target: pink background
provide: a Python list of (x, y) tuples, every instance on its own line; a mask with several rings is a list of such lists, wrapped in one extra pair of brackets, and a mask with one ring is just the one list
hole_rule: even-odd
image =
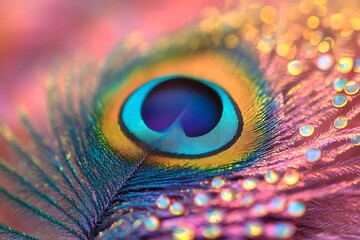
[(32, 119), (39, 124), (43, 123), (46, 118), (46, 113), (44, 83), (51, 74), (53, 64), (59, 59), (64, 60), (73, 58), (78, 54), (89, 57), (89, 59), (103, 59), (121, 39), (124, 35), (139, 29), (145, 37), (154, 37), (179, 28), (190, 23), (199, 17), (204, 7), (209, 6), (215, 6), (220, 9), (225, 9), (225, 5), (235, 4), (231, 1), (217, 0), (185, 0), (180, 1), (174, 0), (167, 1), (163, 0), (134, 0), (111, 1), (79, 0), (75, 1), (65, 0), (16, 0), (1, 0), (0, 5), (0, 122), (10, 125), (18, 134), (22, 135), (19, 129), (19, 122), (17, 112), (18, 106), (24, 106)]

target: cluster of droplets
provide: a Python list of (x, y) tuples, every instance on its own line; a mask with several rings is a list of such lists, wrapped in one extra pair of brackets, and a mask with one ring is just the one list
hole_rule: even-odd
[[(290, 169), (281, 174), (273, 170), (269, 170), (262, 178), (250, 177), (236, 181), (228, 181), (221, 176), (214, 177), (211, 182), (206, 182), (209, 186), (209, 190), (192, 190), (191, 203), (181, 201), (162, 195), (157, 197), (155, 204), (159, 210), (166, 211), (175, 217), (169, 219), (165, 218), (161, 219), (161, 214), (156, 216), (152, 215), (143, 219), (143, 224), (146, 230), (150, 232), (155, 232), (160, 229), (167, 229), (172, 232), (173, 239), (192, 239), (197, 238), (215, 239), (227, 234), (251, 238), (262, 237), (282, 239), (286, 239), (292, 236), (295, 231), (295, 227), (291, 220), (303, 216), (306, 209), (304, 203), (294, 198), (290, 198), (277, 194), (277, 189), (288, 188), (298, 183), (300, 178), (299, 172), (295, 169)], [(264, 219), (269, 216), (276, 217), (277, 221), (268, 222)], [(176, 216), (181, 216), (181, 218), (176, 218)]]
[[(360, 11), (357, 11), (359, 5), (357, 0), (350, 0), (337, 5), (333, 4), (327, 0), (307, 0), (287, 2), (277, 5), (267, 4), (263, 1), (253, 0), (255, 1), (242, 1), (236, 6), (237, 1), (224, 1), (233, 3), (226, 7), (232, 10), (225, 14), (215, 7), (209, 6), (204, 8), (201, 13), (202, 18), (198, 25), (200, 32), (207, 36), (205, 40), (196, 35), (189, 38), (185, 35), (178, 36), (178, 44), (189, 43), (193, 50), (205, 45), (215, 47), (222, 45), (229, 49), (236, 49), (243, 40), (255, 44), (256, 49), (261, 53), (268, 54), (274, 52), (278, 56), (289, 61), (289, 72), (293, 75), (299, 75), (308, 68), (307, 64), (303, 60), (314, 62), (320, 70), (328, 70), (335, 64), (335, 58), (333, 52), (339, 45), (346, 45), (354, 37), (359, 45), (360, 37), (357, 33), (360, 29)], [(138, 31), (128, 37), (127, 45), (132, 46), (140, 43), (139, 51), (145, 53), (152, 48), (150, 43), (143, 40), (143, 37)], [(170, 38), (164, 37), (159, 42), (159, 47), (165, 49), (170, 45)], [(339, 60), (343, 72), (350, 68), (344, 60)], [(356, 71), (360, 71), (360, 62), (357, 58), (354, 64)], [(230, 33), (224, 28), (235, 30)], [(336, 33), (340, 38), (335, 38), (334, 34), (328, 33)]]
[[(340, 109), (346, 106), (348, 102), (348, 98), (350, 98), (355, 95), (359, 92), (359, 85), (358, 81), (354, 80), (348, 81), (345, 76), (339, 76), (334, 80), (332, 85), (333, 89), (336, 94), (332, 98), (332, 105), (336, 108)], [(352, 70), (356, 73), (360, 72), (359, 66), (354, 66), (354, 60), (349, 57), (344, 57), (339, 59), (337, 67), (338, 74), (344, 74), (351, 73)], [(321, 159), (321, 150), (317, 148), (310, 148), (305, 152), (305, 157), (306, 161), (311, 162), (315, 162)], [(342, 115), (337, 117), (333, 121), (333, 127), (338, 130), (341, 130), (347, 128), (348, 120), (346, 116)], [(308, 137), (312, 136), (315, 131), (315, 129), (313, 125), (306, 123), (301, 126), (299, 130), (300, 135), (304, 137)], [(360, 146), (360, 134), (354, 134), (350, 140), (354, 146)], [(293, 66), (291, 61), (288, 66), (290, 75), (294, 75), (294, 69), (292, 69)], [(356, 58), (355, 62), (360, 62), (360, 58)]]
[[(292, 6), (295, 8), (290, 8), (291, 15), (297, 16), (297, 20), (294, 17), (295, 22), (302, 19), (306, 19), (306, 25), (303, 24), (298, 30), (293, 24), (294, 31), (299, 31), (303, 32), (299, 36), (303, 41), (302, 51), (295, 54), (291, 57), (285, 57), (289, 61), (287, 65), (287, 71), (290, 76), (299, 77), (315, 67), (326, 75), (335, 72), (338, 77), (334, 78), (333, 83), (334, 94), (331, 100), (333, 106), (340, 110), (346, 106), (351, 98), (359, 92), (359, 81), (356, 77), (356, 74), (360, 73), (360, 56), (355, 56), (353, 47), (358, 47), (360, 37), (359, 33), (360, 27), (360, 12), (356, 11), (356, 8), (352, 9), (357, 3), (351, 1), (333, 8), (327, 0), (312, 1), (302, 0), (298, 6)], [(305, 152), (305, 157), (308, 162), (314, 162), (321, 159), (321, 150), (317, 148), (310, 148)], [(340, 115), (333, 119), (333, 127), (338, 130), (345, 129), (348, 124), (348, 120), (347, 116)], [(309, 137), (314, 134), (315, 128), (313, 124), (305, 123), (299, 129), (300, 136)], [(360, 134), (354, 134), (350, 141), (356, 146), (359, 145)], [(285, 44), (278, 42), (277, 49), (283, 49)], [(338, 51), (345, 46), (350, 46), (346, 51)], [(293, 47), (285, 45), (285, 49), (290, 49)], [(282, 56), (281, 51), (276, 51), (279, 56)], [(347, 78), (355, 78), (348, 82)], [(295, 47), (299, 47), (293, 42)], [(282, 44), (282, 47), (278, 47)]]
[[(179, 38), (179, 44), (188, 45), (191, 41), (190, 48), (195, 49), (205, 45), (216, 47), (222, 45), (229, 49), (234, 49), (240, 46), (242, 40), (255, 43), (261, 54), (267, 54), (273, 51), (280, 57), (287, 61), (286, 69), (288, 76), (296, 78), (300, 77), (309, 70), (318, 70), (324, 74), (337, 72), (332, 82), (333, 90), (333, 95), (329, 95), (329, 100), (334, 108), (340, 110), (346, 106), (359, 93), (359, 81), (355, 79), (349, 81), (353, 73), (360, 73), (360, 57), (354, 57), (352, 53), (339, 56), (334, 53), (340, 44), (344, 45), (350, 41), (360, 29), (360, 12), (354, 12), (349, 18), (341, 8), (338, 13), (331, 12), (326, 0), (317, 0), (313, 1), (303, 0), (296, 6), (288, 7), (290, 19), (300, 21), (305, 18), (307, 25), (301, 24), (289, 25), (286, 32), (279, 31), (276, 22), (279, 17), (278, 8), (255, 1), (250, 4), (248, 14), (257, 13), (259, 16), (233, 13), (222, 15), (217, 9), (211, 8), (204, 9), (204, 18), (199, 25), (200, 31), (205, 33), (206, 38), (195, 36), (188, 40)], [(191, 190), (191, 202), (164, 195), (159, 195), (154, 202), (158, 211), (172, 215), (172, 218), (167, 218), (157, 212), (133, 222), (137, 227), (141, 225), (149, 232), (169, 231), (175, 239), (189, 239), (200, 238), (215, 239), (226, 234), (250, 238), (258, 237), (284, 239), (290, 238), (297, 231), (293, 220), (302, 217), (306, 211), (304, 200), (290, 194), (280, 194), (284, 190), (290, 190), (303, 184), (301, 171), (295, 165), (278, 171), (274, 169), (267, 170), (262, 176), (258, 175), (235, 181), (218, 176), (203, 184), (208, 184), (209, 190)], [(314, 146), (310, 144), (303, 152), (302, 160), (310, 167), (323, 159), (323, 149), (319, 146)], [(301, 138), (310, 139), (317, 130), (317, 124), (305, 122), (298, 129)], [(347, 128), (348, 121), (347, 116), (340, 115), (332, 119), (332, 126), (337, 132)], [(349, 140), (353, 146), (360, 146), (360, 134), (353, 134)], [(229, 34), (222, 32), (225, 23), (235, 30)], [(164, 38), (159, 44), (161, 48), (166, 48), (169, 44), (169, 39)], [(145, 41), (139, 48), (145, 52), (150, 47)], [(267, 216), (277, 220), (270, 222), (266, 221)], [(336, 32), (336, 40), (333, 35), (325, 35)], [(251, 20), (244, 24), (244, 19)], [(297, 42), (306, 42), (301, 44)]]
[[(256, 1), (241, 2), (236, 12), (223, 15), (218, 9), (211, 7), (204, 9), (203, 13), (204, 19), (200, 24), (200, 29), (205, 33), (214, 32), (213, 43), (219, 42), (218, 34), (222, 23), (226, 23), (231, 27), (235, 29), (239, 29), (239, 33), (243, 38), (249, 42), (255, 43), (257, 49), (263, 53), (268, 53), (272, 52), (281, 57), (288, 60), (293, 60), (298, 69), (293, 74), (298, 74), (306, 68), (305, 64), (299, 63), (297, 58), (313, 59), (319, 55), (316, 65), (323, 70), (329, 69), (334, 63), (332, 52), (339, 44), (347, 44), (350, 38), (355, 38), (360, 43), (358, 33), (360, 29), (360, 15), (358, 1), (352, 0), (338, 4), (325, 0), (307, 0), (286, 2), (276, 5), (267, 4), (265, 1)], [(237, 34), (232, 34), (226, 37), (225, 45), (230, 48), (235, 48), (240, 41)], [(339, 41), (329, 32), (335, 32), (341, 37), (341, 41)]]
[[(261, 54), (268, 54), (274, 52), (278, 56), (287, 61), (287, 71), (290, 76), (298, 77), (310, 70), (316, 68), (325, 74), (330, 73), (334, 70), (340, 75), (333, 82), (333, 87), (336, 92), (332, 97), (332, 106), (340, 109), (346, 106), (350, 98), (359, 92), (359, 81), (355, 79), (350, 81), (346, 80), (346, 76), (351, 77), (353, 73), (360, 73), (360, 57), (354, 56), (354, 49), (350, 49), (341, 54), (341, 47), (353, 45), (360, 45), (360, 11), (356, 11), (358, 4), (356, 0), (332, 6), (327, 0), (303, 0), (285, 4), (286, 13), (279, 14), (282, 8), (265, 4), (261, 1), (252, 1), (248, 4), (244, 4), (236, 11), (223, 15), (216, 8), (208, 7), (203, 10), (204, 19), (200, 23), (200, 31), (210, 35), (211, 45), (216, 46), (221, 44), (230, 49), (238, 48), (242, 40), (256, 44), (257, 48)], [(333, 127), (338, 130), (346, 129), (349, 119), (345, 116), (337, 116), (333, 121)], [(313, 124), (305, 123), (299, 129), (300, 136), (311, 137), (315, 131)], [(321, 150), (312, 148), (306, 152), (306, 158), (310, 162), (320, 160)], [(232, 33), (223, 35), (221, 30), (224, 24), (236, 30)], [(350, 140), (355, 146), (359, 145), (360, 134), (355, 134)], [(195, 48), (205, 42), (193, 39)]]

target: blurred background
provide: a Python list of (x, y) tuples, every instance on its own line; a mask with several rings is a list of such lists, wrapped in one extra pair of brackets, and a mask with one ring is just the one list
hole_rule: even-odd
[(0, 123), (5, 123), (13, 128), (17, 134), (21, 134), (17, 111), (20, 106), (24, 106), (31, 117), (38, 125), (46, 121), (46, 112), (44, 84), (50, 76), (55, 63), (72, 59), (77, 56), (97, 61), (103, 59), (125, 35), (136, 32), (145, 39), (155, 37), (177, 29), (192, 22), (201, 15), (205, 8), (214, 7), (224, 9), (232, 5), (234, 1), (214, 0), (185, 0), (181, 1), (173, 0), (168, 1), (162, 0), (140, 0), (134, 1), (130, 0), (110, 1), (80, 0), (75, 1), (69, 0), (1, 0), (0, 5)]
[[(140, 36), (145, 40), (173, 31), (191, 23), (200, 16), (206, 7), (215, 7), (219, 9), (224, 9), (232, 2), (221, 0), (150, 0), (123, 0), (109, 1), (87, 0), (0, 0), (0, 124), (4, 123), (9, 126), (14, 133), (26, 143), (26, 136), (19, 120), (18, 109), (23, 106), (36, 127), (44, 128), (47, 124), (47, 116), (45, 83), (51, 76), (58, 62), (67, 64), (79, 56), (83, 59), (96, 62), (104, 59), (121, 40), (125, 36), (132, 34)], [(4, 145), (4, 141), (0, 138), (0, 147), (1, 157), (11, 162), (11, 155), (8, 148)], [(17, 220), (1, 209), (0, 222), (5, 221), (11, 225), (15, 224)]]

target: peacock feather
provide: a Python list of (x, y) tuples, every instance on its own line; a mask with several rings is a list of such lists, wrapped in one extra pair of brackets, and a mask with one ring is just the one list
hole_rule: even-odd
[[(31, 144), (23, 144), (6, 125), (0, 125), (0, 133), (12, 152), (10, 160), (1, 159), (0, 204), (3, 216), (15, 216), (16, 224), (5, 220), (0, 223), (0, 239), (254, 239), (360, 239), (360, 169), (359, 82), (360, 62), (357, 38), (360, 27), (358, 14), (339, 4), (335, 14), (327, 1), (300, 1), (289, 1), (280, 9), (261, 2), (249, 3), (245, 1), (225, 13), (215, 12), (180, 30), (156, 39), (137, 42), (123, 40), (104, 62), (93, 64), (65, 73), (60, 69), (48, 83), (49, 128), (51, 133), (43, 135), (32, 124), (24, 110), (21, 114), (22, 123), (31, 140)], [(305, 25), (301, 14), (308, 17)], [(289, 13), (281, 13), (288, 8)]]

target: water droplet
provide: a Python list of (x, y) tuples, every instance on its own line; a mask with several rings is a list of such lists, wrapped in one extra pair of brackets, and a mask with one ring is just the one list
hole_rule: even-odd
[(207, 194), (200, 192), (199, 192), (195, 194), (194, 199), (194, 204), (198, 206), (207, 206), (209, 203), (209, 198)]
[(170, 202), (169, 198), (163, 195), (162, 195), (158, 197), (156, 201), (156, 203), (157, 207), (161, 209), (165, 209), (168, 208), (169, 204), (170, 206)]
[[(330, 69), (334, 63), (334, 61), (331, 55), (327, 54), (323, 55), (322, 55), (318, 57), (316, 64), (319, 69), (325, 71)], [(328, 44), (329, 43), (325, 42), (326, 43)]]
[(289, 74), (295, 76), (299, 75), (304, 71), (304, 67), (302, 62), (298, 60), (294, 60), (288, 63), (288, 70)]
[(305, 205), (302, 203), (298, 201), (293, 201), (289, 203), (287, 208), (287, 212), (290, 216), (295, 217), (299, 217), (303, 216), (306, 210)]
[(217, 238), (222, 234), (221, 229), (219, 226), (215, 225), (210, 225), (212, 226), (208, 226), (204, 228), (203, 232), (203, 236), (208, 239), (215, 239)]
[(279, 178), (279, 174), (274, 170), (270, 170), (265, 174), (264, 178), (267, 183), (274, 184), (278, 182)]
[(317, 148), (311, 148), (307, 150), (305, 154), (305, 158), (307, 162), (315, 162), (319, 160), (321, 156), (321, 151)]
[(338, 62), (337, 70), (341, 73), (348, 73), (352, 70), (353, 66), (353, 59), (349, 57), (342, 57), (344, 58), (340, 58)]
[(343, 91), (345, 86), (347, 82), (348, 81), (344, 78), (338, 78), (334, 80), (333, 85), (334, 90), (338, 92), (342, 92)]
[(275, 223), (270, 223), (266, 224), (265, 229), (265, 233), (268, 238), (274, 239), (287, 239), (291, 237), (295, 232), (295, 226), (289, 223), (277, 222)]
[(351, 142), (354, 144), (352, 145), (359, 146), (360, 146), (360, 135), (354, 135), (351, 140)]
[(356, 58), (355, 61), (354, 68), (354, 72), (359, 73), (360, 73), (360, 58)]
[(295, 169), (291, 169), (287, 171), (284, 175), (284, 180), (287, 185), (294, 185), (299, 181), (300, 177), (300, 176), (299, 172)]
[(347, 126), (347, 122), (348, 122), (346, 117), (342, 116), (338, 117), (334, 120), (334, 124), (333, 122), (335, 128), (339, 129), (343, 129)]
[(218, 223), (222, 221), (224, 216), (223, 212), (221, 210), (215, 209), (211, 209), (207, 211), (206, 216), (207, 221), (211, 223)]
[(345, 95), (341, 94), (336, 94), (338, 95), (335, 95), (332, 101), (333, 106), (337, 107), (338, 108), (344, 107), (347, 103), (347, 99)]
[(314, 127), (311, 125), (309, 124), (305, 124), (301, 126), (299, 130), (300, 135), (306, 137), (307, 137), (311, 136), (314, 132)]
[(184, 206), (179, 202), (175, 202), (171, 204), (169, 208), (169, 211), (174, 215), (182, 215), (184, 212)]
[(357, 82), (353, 81), (348, 81), (350, 82), (347, 82), (344, 88), (345, 93), (349, 95), (354, 95), (359, 92), (359, 86)]
[(268, 211), (272, 213), (282, 213), (280, 212), (284, 211), (286, 202), (284, 198), (278, 197), (274, 197), (267, 205)]
[(194, 227), (188, 224), (181, 223), (172, 230), (173, 239), (176, 240), (191, 240), (195, 238)]
[(242, 184), (243, 188), (246, 190), (252, 190), (256, 188), (258, 183), (258, 180), (254, 178), (247, 178), (246, 180), (245, 178)]
[(215, 177), (212, 179), (211, 186), (214, 188), (220, 188), (224, 186), (225, 184), (225, 179), (222, 177), (219, 176)]
[(227, 189), (223, 189), (220, 194), (221, 198), (225, 201), (230, 201), (234, 200), (235, 196), (235, 191), (233, 189), (229, 188)]
[(149, 231), (156, 231), (159, 227), (160, 226), (160, 222), (158, 218), (154, 216), (150, 216), (150, 217), (145, 218), (143, 221), (145, 228)]
[(263, 231), (263, 224), (259, 222), (249, 222), (245, 224), (244, 229), (244, 234), (248, 237), (252, 238), (254, 237), (258, 237), (262, 235)]

